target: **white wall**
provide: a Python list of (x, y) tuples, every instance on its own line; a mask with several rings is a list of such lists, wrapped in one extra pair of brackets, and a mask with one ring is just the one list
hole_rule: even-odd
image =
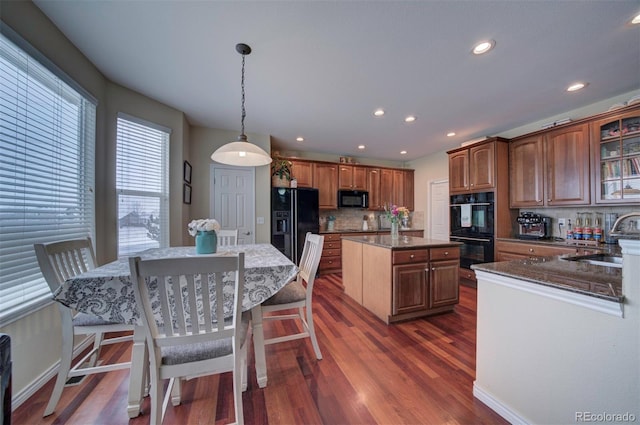
[[(235, 131), (219, 130), (201, 127), (192, 127), (190, 135), (190, 162), (193, 168), (191, 218), (204, 218), (210, 216), (210, 196), (211, 192), (210, 181), (210, 174), (211, 154), (219, 147), (237, 139), (239, 132)], [(255, 224), (256, 232), (256, 243), (270, 243), (270, 195), (271, 179), (269, 166), (256, 167), (255, 174), (255, 217), (264, 217), (264, 224)], [(265, 135), (247, 133), (248, 140), (268, 152), (270, 151), (270, 137)], [(192, 239), (188, 245), (193, 245)]]
[(429, 215), (431, 209), (430, 200), (430, 182), (439, 180), (448, 179), (448, 156), (445, 150), (434, 154), (417, 159), (408, 163), (408, 168), (415, 168), (414, 179), (414, 186), (415, 190), (414, 197), (414, 205), (416, 211), (424, 211), (422, 227), (425, 232), (425, 238), (429, 238), (431, 234)]

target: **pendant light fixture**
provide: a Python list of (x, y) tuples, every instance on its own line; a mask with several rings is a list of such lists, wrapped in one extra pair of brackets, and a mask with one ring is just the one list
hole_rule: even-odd
[(236, 45), (236, 51), (242, 55), (242, 74), (241, 81), (242, 103), (241, 128), (241, 134), (238, 136), (237, 141), (228, 143), (220, 147), (211, 155), (211, 159), (215, 161), (223, 164), (239, 166), (261, 166), (266, 165), (272, 162), (272, 158), (264, 150), (248, 141), (247, 137), (244, 133), (244, 120), (246, 115), (245, 106), (244, 72), (245, 68), (245, 56), (251, 53), (251, 47), (241, 43)]

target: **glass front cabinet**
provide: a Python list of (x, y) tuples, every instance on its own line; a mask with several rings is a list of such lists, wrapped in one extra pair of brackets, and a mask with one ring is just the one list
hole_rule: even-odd
[(593, 169), (596, 173), (596, 203), (640, 203), (640, 107), (632, 111), (627, 112), (618, 116), (600, 120), (592, 123), (592, 139), (595, 149)]

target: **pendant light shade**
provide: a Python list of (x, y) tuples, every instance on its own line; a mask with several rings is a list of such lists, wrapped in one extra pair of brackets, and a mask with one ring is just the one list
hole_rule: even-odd
[(237, 141), (228, 143), (219, 148), (211, 155), (211, 159), (217, 162), (228, 165), (253, 167), (266, 165), (272, 163), (272, 158), (264, 150), (248, 141), (247, 137), (244, 133), (244, 120), (246, 115), (245, 106), (244, 74), (245, 64), (245, 55), (251, 54), (251, 49), (247, 44), (236, 44), (236, 51), (242, 55), (242, 70), (241, 85), (242, 97), (241, 134), (238, 136)]

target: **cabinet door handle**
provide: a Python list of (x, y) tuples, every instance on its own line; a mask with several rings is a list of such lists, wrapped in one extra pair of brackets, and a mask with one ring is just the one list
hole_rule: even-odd
[(435, 267), (433, 267), (432, 266), (431, 271), (435, 271)]
[(552, 200), (553, 199), (548, 199), (547, 202), (551, 202)]

